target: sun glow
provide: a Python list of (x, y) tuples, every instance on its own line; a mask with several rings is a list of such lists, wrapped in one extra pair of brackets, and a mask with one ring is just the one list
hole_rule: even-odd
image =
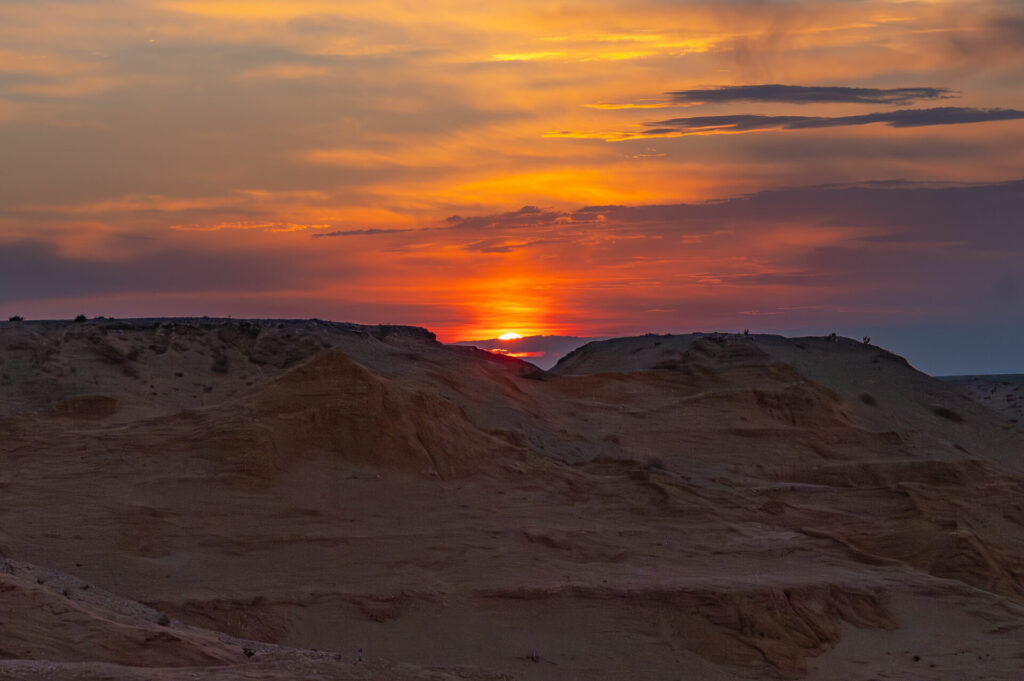
[(512, 332), (508, 332), (498, 337), (498, 339), (503, 341), (514, 340), (518, 340), (522, 338), (522, 335)]

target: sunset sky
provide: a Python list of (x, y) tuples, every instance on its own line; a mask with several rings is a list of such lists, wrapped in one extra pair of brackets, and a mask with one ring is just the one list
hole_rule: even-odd
[(1020, 1), (728, 0), (417, 1), (0, 0), (0, 314), (36, 318), (152, 316), (302, 317), (425, 325), (447, 342), (509, 333), (589, 336), (724, 330), (866, 335), (932, 373), (1024, 371), (1024, 5)]

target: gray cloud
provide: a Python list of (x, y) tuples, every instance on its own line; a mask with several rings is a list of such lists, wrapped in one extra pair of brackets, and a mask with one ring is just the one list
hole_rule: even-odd
[(312, 235), (313, 238), (336, 237), (342, 237), (366, 235), (392, 234), (417, 231), (413, 229), (385, 229), (371, 228), (369, 229), (343, 230), (324, 233), (317, 233)]
[(783, 102), (800, 104), (834, 102), (839, 103), (905, 104), (925, 99), (936, 99), (954, 96), (951, 90), (945, 88), (915, 87), (882, 89), (874, 88), (823, 86), (801, 86), (770, 84), (757, 85), (727, 86), (711, 89), (697, 89), (667, 92), (676, 103), (723, 103), (743, 101), (768, 102)]
[[(61, 254), (54, 245), (37, 241), (20, 241), (0, 245), (0, 303), (111, 294), (186, 293), (228, 291), (269, 292), (291, 287), (314, 286), (322, 273), (271, 251), (206, 252), (167, 248), (125, 259), (104, 261), (76, 258)], [(346, 275), (357, 276), (359, 272), (346, 267)]]
[(779, 273), (770, 273), (724, 277), (729, 284), (757, 286), (768, 285), (805, 286), (830, 285), (840, 283), (841, 277), (836, 273), (794, 272), (781, 272)]
[(966, 5), (951, 12), (954, 28), (944, 34), (945, 41), (963, 65), (972, 64), (988, 68), (1006, 69), (1007, 75), (1019, 73), (1020, 59), (1024, 54), (1024, 7), (1016, 0), (995, 0), (979, 5)]
[(509, 242), (502, 238), (490, 238), (468, 244), (462, 247), (464, 250), (483, 253), (507, 253), (522, 249), (542, 246), (565, 242), (565, 239), (539, 239), (526, 242)]
[(684, 117), (646, 123), (649, 134), (664, 134), (673, 133), (696, 134), (743, 132), (763, 130), (787, 130), (828, 128), (867, 125), (878, 123), (897, 128), (905, 128), (1024, 119), (1024, 111), (1012, 109), (982, 109), (955, 107), (940, 107), (925, 109), (907, 109), (858, 115), (830, 117), (743, 114)]
[(525, 206), (518, 210), (495, 215), (469, 217), (451, 216), (445, 219), (447, 226), (452, 229), (469, 230), (480, 229), (499, 225), (504, 228), (517, 226), (532, 227), (558, 219), (560, 213), (554, 213), (543, 210), (536, 206)]
[(765, 228), (772, 224), (801, 224), (809, 226), (863, 228), (865, 232), (859, 242), (931, 244), (959, 242), (962, 250), (1024, 251), (1024, 232), (1020, 228), (1020, 215), (1024, 213), (1024, 179), (1008, 182), (981, 184), (920, 183), (894, 181), (788, 188), (761, 192), (719, 201), (685, 204), (625, 206), (618, 205), (590, 206), (570, 211), (546, 210), (530, 207), (508, 213), (460, 219), (456, 228), (470, 225), (488, 231), (494, 239), (527, 233), (536, 239), (556, 236), (566, 240), (574, 234), (621, 233), (650, 236), (708, 236), (725, 229), (735, 236)]

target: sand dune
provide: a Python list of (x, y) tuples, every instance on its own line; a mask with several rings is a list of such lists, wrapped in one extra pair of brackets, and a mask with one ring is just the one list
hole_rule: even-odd
[(1008, 417), (1016, 423), (1024, 424), (1024, 374), (1000, 374), (995, 375), (959, 376), (942, 377), (942, 380), (954, 386), (976, 401)]
[(1024, 432), (1016, 424), (880, 348), (842, 339), (720, 335), (652, 336), (589, 343), (546, 373), (518, 360), (438, 343), (423, 329), (308, 322), (201, 320), (104, 321), (0, 324), (0, 554), (23, 563), (0, 577), (2, 605), (11, 616), (0, 632), (0, 678), (175, 678), (173, 668), (187, 666), (195, 678), (477, 679), (824, 678), (1019, 678), (1024, 602)]

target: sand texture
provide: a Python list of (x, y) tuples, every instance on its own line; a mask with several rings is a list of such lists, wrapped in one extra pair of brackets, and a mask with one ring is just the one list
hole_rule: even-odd
[(707, 334), (624, 338), (584, 345), (547, 373), (518, 360), (439, 343), (424, 329), (304, 321), (155, 320), (0, 323), (0, 679), (284, 679), (650, 681), (768, 679), (1021, 679), (1024, 666), (1024, 433), (1015, 422), (877, 347), (843, 339)]

